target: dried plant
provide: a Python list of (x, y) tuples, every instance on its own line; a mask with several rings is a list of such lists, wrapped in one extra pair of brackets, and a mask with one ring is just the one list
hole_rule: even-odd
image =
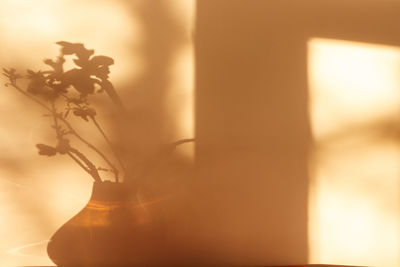
[[(71, 43), (62, 41), (56, 43), (61, 46), (60, 55), (55, 60), (47, 59), (43, 61), (51, 68), (45, 71), (35, 71), (28, 69), (26, 75), (18, 74), (14, 68), (7, 69), (3, 67), (4, 75), (9, 79), (5, 86), (12, 87), (41, 106), (49, 113), (44, 115), (52, 118), (51, 127), (55, 130), (56, 138), (55, 145), (41, 144), (36, 144), (40, 155), (53, 156), (58, 154), (67, 155), (86, 171), (96, 181), (101, 181), (99, 171), (109, 171), (114, 174), (115, 182), (119, 181), (119, 170), (109, 158), (94, 145), (80, 135), (67, 119), (71, 114), (88, 122), (92, 122), (102, 135), (114, 154), (115, 159), (119, 162), (120, 168), (124, 171), (124, 164), (115, 151), (114, 147), (96, 119), (97, 111), (89, 102), (90, 96), (96, 93), (106, 92), (116, 105), (122, 107), (121, 102), (111, 83), (108, 79), (109, 68), (114, 62), (112, 58), (104, 56), (94, 56), (94, 50), (87, 50), (82, 43)], [(97, 166), (83, 153), (77, 148), (72, 146), (70, 140), (71, 135), (86, 145), (101, 157), (108, 164), (108, 168)], [(67, 56), (74, 56), (73, 61), (76, 66), (69, 70), (64, 70), (64, 65)], [(17, 83), (21, 78), (26, 78), (29, 82), (24, 90)]]
[[(61, 41), (56, 43), (61, 47), (59, 56), (54, 60), (45, 58), (44, 63), (49, 66), (49, 70), (43, 71), (35, 71), (28, 69), (26, 75), (22, 75), (12, 68), (3, 68), (3, 74), (8, 80), (5, 86), (12, 87), (39, 105), (48, 112), (43, 115), (51, 118), (52, 122), (51, 126), (55, 132), (56, 138), (55, 144), (36, 144), (40, 155), (46, 156), (67, 155), (83, 169), (96, 181), (101, 181), (99, 171), (105, 171), (113, 173), (116, 182), (120, 181), (121, 172), (126, 175), (125, 164), (119, 156), (114, 146), (99, 123), (96, 119), (97, 112), (94, 106), (90, 104), (90, 97), (95, 94), (105, 93), (120, 110), (125, 111), (118, 95), (109, 79), (109, 66), (115, 63), (112, 58), (100, 55), (94, 55), (94, 50), (87, 49), (83, 44)], [(118, 162), (118, 166), (104, 153), (80, 134), (69, 121), (69, 116), (75, 116), (93, 125), (101, 134), (113, 153), (113, 159)], [(71, 137), (75, 138), (99, 155), (108, 166), (98, 166), (76, 147), (71, 144)], [(72, 57), (75, 66), (67, 71), (64, 67), (67, 57)], [(181, 144), (195, 140), (193, 139), (181, 139), (167, 146), (173, 148)], [(27, 88), (22, 88), (17, 82), (21, 79), (28, 79)], [(166, 154), (164, 149), (160, 154)]]

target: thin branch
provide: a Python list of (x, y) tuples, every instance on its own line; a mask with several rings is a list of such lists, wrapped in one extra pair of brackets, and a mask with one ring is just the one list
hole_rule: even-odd
[[(104, 159), (110, 167), (114, 170), (116, 170), (115, 175), (116, 180), (118, 180), (118, 172), (114, 165), (111, 162), (102, 152), (93, 145), (87, 141), (76, 132), (68, 121), (58, 114), (56, 114), (56, 117), (62, 121), (67, 127), (72, 135), (73, 135), (88, 146)], [(48, 111), (52, 113), (53, 112), (51, 108), (50, 108), (39, 100), (30, 95), (24, 91), (15, 83), (10, 83), (10, 85), (14, 87), (16, 89), (21, 93), (47, 110)]]
[(80, 136), (72, 127), (69, 122), (64, 119), (63, 117), (58, 115), (58, 117), (67, 127), (72, 135), (73, 135), (88, 146), (104, 159), (110, 167), (111, 168), (115, 171), (115, 176), (117, 182), (118, 180), (118, 171), (117, 169), (105, 155), (98, 149), (93, 145)]
[(172, 143), (171, 143), (166, 146), (173, 148), (172, 149), (176, 148), (176, 146), (186, 143), (193, 142), (196, 140), (193, 138), (188, 138), (186, 139), (181, 139)]
[(90, 171), (90, 169), (82, 164), (83, 163), (70, 152), (67, 152), (68, 155), (81, 167), (87, 172), (90, 174), (91, 174)]
[(60, 132), (60, 130), (58, 124), (57, 115), (55, 105), (55, 100), (53, 99), (51, 103), (52, 112), (52, 116), (54, 120), (54, 127), (56, 132), (57, 140), (60, 140), (62, 136)]
[(170, 155), (177, 146), (187, 143), (193, 142), (196, 140), (193, 138), (190, 138), (186, 139), (181, 139), (172, 143), (166, 145), (164, 149), (161, 150), (158, 154), (154, 156), (152, 160), (150, 160), (148, 164), (144, 168), (140, 176), (135, 179), (137, 179), (142, 180), (154, 170), (168, 155)]
[[(91, 120), (92, 120), (96, 127), (102, 135), (108, 145), (112, 151), (115, 157), (119, 163), (123, 171), (125, 172), (125, 168), (123, 163), (121, 159), (118, 156), (118, 155), (115, 150), (114, 147), (97, 121), (94, 116), (90, 116)], [(112, 171), (115, 175), (116, 182), (119, 182), (118, 175), (118, 170), (111, 162), (107, 162), (112, 169)], [(71, 98), (64, 94), (60, 94), (67, 100), (67, 103)], [(79, 108), (83, 108), (77, 103), (72, 103), (74, 104)], [(107, 161), (107, 159), (103, 158), (104, 159)]]
[(75, 149), (71, 147), (69, 149), (70, 152), (68, 153), (72, 153), (74, 154), (82, 161), (87, 165), (88, 170), (87, 170), (89, 174), (93, 177), (95, 181), (101, 181), (97, 168), (95, 166), (86, 156), (76, 149)]
[(119, 157), (117, 152), (116, 151), (114, 146), (108, 138), (102, 128), (97, 121), (94, 116), (90, 116), (91, 119), (95, 125), (106, 141), (108, 145), (112, 151), (115, 157), (119, 163), (121, 167), (124, 172), (126, 171), (125, 167), (122, 161)]
[(41, 106), (47, 110), (51, 112), (53, 111), (47, 106), (47, 105), (43, 103), (39, 100), (35, 98), (21, 89), (16, 83), (8, 83), (12, 86), (27, 97)]
[(99, 167), (96, 169), (99, 171), (112, 172), (113, 170), (105, 168)]

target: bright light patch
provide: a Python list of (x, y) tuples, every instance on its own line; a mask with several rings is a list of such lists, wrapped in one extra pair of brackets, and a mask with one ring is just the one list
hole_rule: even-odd
[[(175, 56), (174, 63), (171, 76), (172, 80), (166, 101), (166, 106), (168, 110), (174, 118), (174, 127), (176, 131), (173, 137), (174, 141), (185, 138), (193, 138), (195, 130), (194, 129), (194, 101), (194, 77), (195, 73), (194, 66), (194, 46), (192, 36), (194, 30), (195, 2), (194, 0), (170, 0), (171, 9), (172, 9), (184, 26), (185, 33), (186, 37), (179, 52)], [(181, 153), (189, 159), (194, 160), (194, 143), (189, 143), (182, 146), (178, 149), (178, 153)]]
[(310, 262), (317, 263), (394, 267), (400, 265), (400, 233), (399, 229), (400, 217), (399, 187), (400, 171), (400, 158), (399, 141), (395, 134), (389, 134), (397, 131), (400, 120), (400, 48), (336, 40), (313, 38), (308, 41), (308, 76), (310, 100), (309, 112), (313, 137), (315, 142), (310, 161), (311, 182), (310, 187), (309, 218)]
[[(175, 125), (174, 126), (176, 130), (175, 136), (175, 140), (194, 137), (194, 66), (193, 45), (191, 44), (186, 46), (177, 57), (174, 70), (177, 76), (175, 78), (171, 87), (172, 88), (166, 101), (167, 108), (173, 112), (175, 118)], [(194, 143), (187, 143), (178, 150), (190, 159), (194, 159)]]
[[(140, 24), (124, 5), (123, 1), (91, 0), (82, 1), (78, 0), (43, 0), (39, 1), (25, 0), (1, 0), (0, 5), (0, 34), (2, 38), (0, 45), (0, 55), (2, 66), (14, 66), (19, 63), (32, 68), (37, 68), (38, 62), (42, 61), (44, 56), (52, 58), (58, 54), (58, 48), (54, 43), (61, 40), (72, 42), (82, 42), (89, 48), (96, 48), (96, 53), (113, 57), (116, 63), (112, 68), (111, 78), (116, 84), (125, 82), (140, 74), (141, 70), (141, 58), (136, 48), (142, 40), (142, 36)], [(136, 58), (133, 63), (132, 58)]]
[(399, 83), (400, 79), (400, 54), (398, 48), (374, 45), (368, 45), (345, 41), (318, 39), (312, 39), (309, 43), (309, 80), (312, 109), (311, 116), (313, 133), (316, 138), (356, 124), (361, 124), (371, 120), (384, 118), (399, 111), (398, 105), (400, 101)]

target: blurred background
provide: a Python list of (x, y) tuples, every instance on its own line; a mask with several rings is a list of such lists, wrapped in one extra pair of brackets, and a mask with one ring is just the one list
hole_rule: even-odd
[[(399, 141), (400, 135), (400, 33), (398, 29), (400, 5), (396, 0), (303, 0), (299, 1), (279, 0), (147, 0), (115, 1), (69, 0), (47, 1), (0, 0), (0, 65), (6, 67), (42, 69), (42, 59), (56, 57), (58, 50), (55, 41), (80, 42), (100, 54), (115, 58), (110, 77), (128, 111), (128, 123), (119, 119), (108, 102), (98, 98), (98, 102), (103, 108), (99, 118), (107, 131), (131, 156), (131, 166), (141, 166), (163, 145), (182, 138), (196, 137), (195, 144), (183, 144), (149, 176), (141, 192), (145, 198), (168, 199), (159, 203), (169, 225), (171, 239), (191, 243), (193, 258), (206, 258), (212, 262), (240, 265), (275, 265), (317, 263), (395, 267), (400, 265), (400, 201), (399, 197), (400, 159)], [(46, 253), (47, 240), (64, 223), (84, 207), (90, 196), (92, 183), (88, 176), (72, 163), (61, 157), (44, 158), (37, 155), (35, 144), (52, 139), (53, 135), (40, 109), (11, 88), (0, 87), (0, 262), (5, 266), (52, 264)], [(101, 137), (81, 126), (82, 133), (104, 149)]]

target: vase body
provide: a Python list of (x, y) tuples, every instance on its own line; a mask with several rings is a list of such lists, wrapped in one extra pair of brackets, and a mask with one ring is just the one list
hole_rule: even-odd
[(61, 227), (52, 237), (47, 248), (48, 254), (52, 261), (59, 266), (142, 266), (159, 265), (164, 257), (165, 251), (165, 231), (161, 218), (157, 216), (143, 203), (139, 203), (124, 184), (109, 182), (95, 182), (90, 200), (86, 206), (76, 215)]

